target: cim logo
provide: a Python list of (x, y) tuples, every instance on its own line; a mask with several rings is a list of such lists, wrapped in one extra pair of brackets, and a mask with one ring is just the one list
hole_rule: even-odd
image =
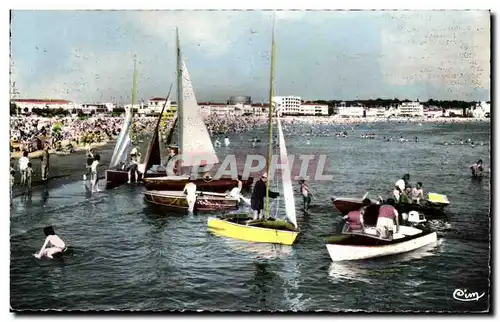
[(472, 301), (477, 301), (485, 295), (485, 293), (480, 294), (477, 292), (467, 292), (467, 289), (455, 289), (453, 293), (453, 298), (459, 301), (467, 301), (465, 302)]

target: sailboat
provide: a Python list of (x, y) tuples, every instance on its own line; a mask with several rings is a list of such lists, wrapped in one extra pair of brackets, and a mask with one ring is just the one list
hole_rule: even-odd
[[(132, 92), (132, 106), (126, 110), (125, 119), (116, 143), (109, 167), (105, 172), (106, 189), (113, 188), (128, 182), (128, 175), (127, 162), (128, 156), (132, 148), (131, 133), (132, 124), (134, 116), (133, 107), (135, 105), (137, 94), (137, 74), (136, 63), (134, 59), (133, 89)], [(148, 176), (164, 176), (166, 172), (160, 173), (145, 173), (145, 169), (149, 168), (153, 164), (161, 164), (161, 159), (158, 135), (160, 120), (166, 105), (166, 101), (165, 103), (159, 117), (143, 163), (138, 165), (138, 170), (139, 178), (135, 178), (135, 173), (131, 173), (131, 177), (137, 181), (143, 179)], [(168, 100), (172, 86), (171, 86), (168, 94), (166, 100)]]
[[(253, 218), (249, 213), (223, 215), (215, 217), (209, 217), (207, 222), (209, 231), (216, 235), (253, 242), (268, 243), (288, 245), (292, 245), (295, 241), (299, 233), (299, 229), (296, 218), (295, 202), (292, 185), (290, 178), (290, 170), (286, 167), (282, 173), (282, 185), (285, 203), (285, 208), (287, 220), (269, 218), (270, 211), (269, 184), (267, 184), (264, 220), (253, 220)], [(267, 175), (269, 178), (271, 156), (273, 147), (272, 143), (273, 105), (272, 100), (274, 93), (274, 67), (275, 57), (274, 22), (273, 24), (270, 85), (269, 98), (269, 148), (267, 160)], [(277, 125), (279, 137), (279, 146), (281, 162), (288, 159), (284, 135), (279, 114), (278, 112), (277, 121)]]
[[(181, 157), (180, 164), (183, 169), (194, 167), (204, 167), (220, 163), (219, 162), (209, 134), (196, 99), (193, 87), (186, 63), (182, 58), (180, 48), (178, 29), (177, 31), (177, 82), (178, 114), (176, 121), (178, 128), (178, 152)], [(165, 175), (165, 173), (161, 176), (147, 177), (143, 180), (146, 189), (150, 190), (163, 191), (167, 190), (174, 191), (182, 191), (187, 183), (191, 182), (195, 183), (198, 189), (207, 192), (215, 192), (222, 193), (232, 189), (238, 185), (238, 181), (230, 177), (222, 177), (217, 179), (201, 178), (195, 178), (191, 179), (189, 175)], [(247, 180), (243, 179), (243, 189), (248, 189), (254, 181), (250, 176)], [(146, 174), (148, 174), (150, 169), (146, 168)]]
[[(178, 101), (178, 116), (175, 123), (179, 122), (179, 147), (180, 157), (179, 164), (180, 168), (185, 167), (214, 165), (219, 162), (206, 127), (199, 110), (186, 64), (182, 59), (180, 52), (179, 37), (177, 32), (177, 79)], [(234, 197), (221, 193), (213, 192), (213, 190), (221, 189), (228, 190), (237, 186), (238, 182), (232, 179), (216, 180), (210, 180), (203, 179), (191, 180), (189, 176), (178, 176), (164, 176), (150, 179), (146, 178), (144, 180), (147, 191), (144, 192), (145, 200), (149, 203), (176, 209), (188, 209), (187, 196), (182, 192), (187, 183), (192, 182), (196, 185), (196, 199), (194, 209), (199, 211), (204, 210), (209, 211), (236, 208), (241, 198)], [(146, 175), (150, 172), (147, 164)], [(174, 124), (169, 135), (173, 134)], [(169, 188), (167, 189), (154, 189), (158, 187)], [(202, 159), (195, 156), (202, 156)]]

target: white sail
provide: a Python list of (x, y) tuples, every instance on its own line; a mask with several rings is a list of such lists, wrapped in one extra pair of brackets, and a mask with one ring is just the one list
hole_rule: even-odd
[[(296, 217), (296, 212), (294, 196), (291, 178), (291, 170), (288, 165), (282, 172), (282, 184), (284, 197), (286, 216), (290, 221), (296, 228), (298, 227)], [(279, 141), (280, 157), (281, 163), (288, 162), (288, 157), (280, 118), (278, 115), (277, 120), (279, 136)]]
[(133, 117), (132, 110), (131, 108), (126, 110), (126, 112), (123, 124), (119, 135), (116, 142), (114, 151), (111, 160), (109, 168), (115, 168), (120, 162), (125, 162), (127, 158), (127, 151), (131, 143), (129, 132)]
[(181, 110), (179, 114), (182, 120), (179, 124), (180, 138), (179, 147), (182, 158), (182, 167), (195, 166), (219, 163), (219, 161), (216, 154), (208, 131), (205, 124), (195, 96), (192, 84), (184, 59), (182, 62), (182, 92), (183, 96)]

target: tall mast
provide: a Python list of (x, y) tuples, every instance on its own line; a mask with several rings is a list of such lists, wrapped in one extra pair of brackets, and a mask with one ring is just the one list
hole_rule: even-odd
[[(132, 117), (133, 119), (134, 107), (135, 106), (137, 99), (137, 77), (138, 75), (136, 67), (136, 57), (134, 54), (134, 64), (133, 79), (132, 98), (132, 102), (131, 111)], [(132, 123), (129, 131), (129, 135), (131, 139), (135, 134), (134, 123)]]
[(264, 214), (265, 219), (269, 218), (270, 206), (269, 193), (269, 189), (270, 171), (272, 156), (273, 149), (272, 138), (273, 138), (272, 129), (273, 113), (274, 111), (273, 107), (274, 85), (274, 80), (275, 50), (275, 14), (273, 14), (273, 22), (271, 52), (271, 59), (270, 78), (269, 101), (269, 116), (268, 114), (269, 124), (268, 126), (269, 130), (269, 141), (268, 154), (266, 162), (267, 173), (268, 181), (266, 185), (266, 208)]
[(180, 155), (182, 153), (181, 149), (182, 139), (183, 119), (182, 115), (183, 107), (183, 98), (182, 79), (183, 75), (182, 66), (182, 61), (180, 47), (180, 42), (179, 37), (178, 28), (176, 28), (176, 44), (177, 66), (177, 107), (178, 129), (178, 151)]

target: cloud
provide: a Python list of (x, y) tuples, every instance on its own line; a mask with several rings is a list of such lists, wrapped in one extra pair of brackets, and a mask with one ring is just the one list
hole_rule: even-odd
[[(69, 98), (78, 102), (83, 103), (91, 101), (107, 101), (111, 99), (120, 100), (120, 98), (129, 97), (130, 90), (125, 93), (118, 89), (132, 88), (132, 79), (133, 59), (132, 54), (127, 52), (94, 51), (75, 48), (71, 50), (67, 60), (61, 62), (62, 66), (59, 66), (59, 71), (49, 76), (38, 82), (24, 82), (21, 93), (25, 97), (56, 98)], [(16, 79), (26, 79), (27, 75), (22, 70), (12, 76)]]
[(459, 99), (466, 99), (476, 92), (489, 88), (490, 84), (490, 16), (488, 11), (403, 11), (387, 13), (381, 32), (381, 55), (379, 61), (385, 82), (395, 85), (406, 85), (418, 83), (427, 83), (435, 87), (444, 87), (448, 98)]
[(186, 46), (198, 46), (202, 47), (205, 54), (213, 57), (221, 56), (227, 52), (231, 43), (245, 31), (241, 26), (241, 22), (245, 17), (245, 12), (219, 11), (214, 11), (210, 12), (202, 11), (140, 11), (127, 13), (128, 20), (138, 29), (144, 33), (162, 40), (168, 44), (175, 45), (175, 28), (179, 27), (180, 38), (182, 49)]

